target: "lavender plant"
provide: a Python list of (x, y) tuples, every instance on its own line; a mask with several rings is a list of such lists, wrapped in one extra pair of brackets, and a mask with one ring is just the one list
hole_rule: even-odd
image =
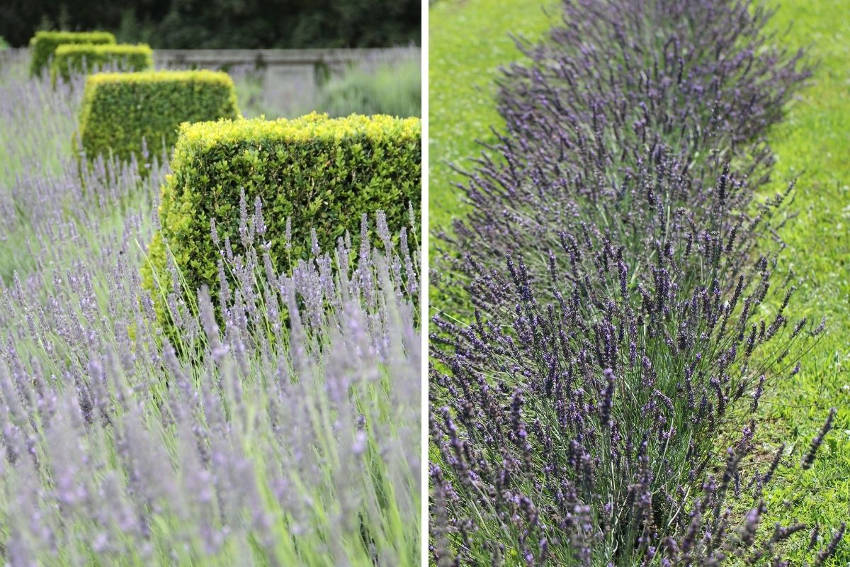
[[(180, 360), (168, 342), (161, 350), (149, 299), (138, 302), (136, 268), (130, 260), (136, 233), (118, 234), (106, 253), (89, 252), (108, 270), (92, 273), (79, 261), (70, 270), (36, 275), (2, 292), (4, 345), (0, 367), (4, 456), (3, 553), (14, 564), (49, 562), (86, 565), (94, 556), (109, 562), (176, 564), (207, 562), (254, 564), (415, 564), (417, 560), (418, 460), (416, 452), (418, 400), (418, 336), (413, 325), (414, 304), (395, 279), (395, 267), (412, 264), (409, 258), (385, 258), (364, 247), (356, 271), (331, 271), (336, 261), (352, 252), (343, 245), (336, 251), (299, 264), (291, 276), (278, 276), (261, 290), (235, 289), (226, 304), (227, 322), (219, 329), (208, 294), (199, 297), (200, 317), (182, 323), (197, 332), (186, 338), (198, 354), (191, 360)], [(272, 322), (283, 307), (288, 309), (290, 323), (251, 331), (246, 324), (264, 311)], [(261, 268), (248, 259), (241, 265), (245, 273)]]
[[(771, 248), (764, 243), (788, 217), (781, 207), (788, 194), (758, 203), (752, 198), (767, 179), (772, 156), (759, 137), (781, 116), (782, 106), (809, 72), (794, 56), (772, 49), (761, 29), (770, 13), (747, 2), (681, 0), (645, 2), (584, 0), (564, 2), (564, 25), (538, 46), (525, 46), (532, 63), (507, 69), (501, 85), (499, 110), (506, 120), (506, 131), (480, 160), (463, 188), (473, 211), (455, 226), (448, 253), (443, 297), (456, 296), (455, 313), (440, 314), (433, 320), (431, 390), (432, 558), (439, 564), (487, 562), (511, 564), (718, 564), (722, 562), (781, 562), (781, 542), (804, 528), (779, 526), (771, 535), (759, 536), (760, 492), (782, 460), (780, 454), (766, 472), (747, 467), (756, 423), (729, 411), (744, 396), (754, 412), (766, 384), (796, 372), (801, 339), (819, 333), (824, 326), (786, 312), (793, 293), (793, 275), (776, 284), (778, 242)], [(731, 423), (740, 425), (740, 436), (725, 453), (715, 454), (718, 434)], [(732, 506), (751, 508), (736, 526)]]
[[(792, 56), (771, 48), (761, 30), (769, 13), (756, 6), (751, 14), (749, 2), (680, 1), (628, 2), (590, 0), (564, 3), (564, 27), (553, 29), (549, 40), (537, 46), (522, 46), (533, 62), (527, 66), (512, 65), (503, 78), (498, 107), (507, 124), (500, 143), (483, 156), (464, 189), (472, 206), (468, 219), (455, 223), (456, 249), (463, 250), (475, 261), (493, 264), (513, 251), (535, 251), (528, 267), (537, 278), (548, 271), (548, 251), (559, 247), (560, 232), (578, 234), (589, 220), (614, 233), (631, 257), (642, 257), (654, 238), (664, 241), (677, 209), (684, 207), (694, 227), (713, 227), (720, 238), (740, 233), (741, 214), (751, 211), (754, 188), (762, 184), (772, 157), (758, 137), (781, 116), (782, 107), (810, 70), (798, 67), (800, 53)], [(721, 192), (718, 181), (725, 166), (730, 167), (732, 177), (751, 186), (736, 189), (725, 182)]]
[[(35, 150), (53, 144), (53, 131), (31, 132), (32, 152), (16, 147), (13, 137), (2, 137), (3, 159), (17, 151), (31, 171), (3, 177), (4, 196), (30, 182), (39, 192), (15, 203), (31, 221), (21, 222), (40, 244), (32, 249), (32, 263), (14, 270), (0, 288), (0, 555), (8, 565), (191, 565), (415, 565), (419, 556), (419, 406), (418, 267), (406, 246), (395, 249), (380, 213), (375, 221), (387, 245), (379, 252), (366, 244), (356, 251), (344, 240), (333, 250), (319, 251), (285, 275), (269, 271), (261, 203), (244, 203), (241, 227), (245, 256), (222, 253), (221, 268), (238, 276), (218, 293), (221, 320), (215, 318), (208, 289), (190, 306), (176, 295), (171, 303), (180, 318), (182, 357), (160, 328), (139, 278), (145, 247), (156, 226), (156, 196), (169, 166), (155, 162), (147, 177), (140, 177), (137, 163), (97, 162), (82, 181), (70, 145), (40, 154)], [(41, 111), (64, 120), (74, 105), (47, 94)], [(37, 78), (22, 85), (2, 84), (31, 97), (46, 85)], [(12, 101), (0, 99), (3, 116), (14, 116)], [(40, 169), (39, 158), (56, 156), (52, 167)], [(32, 102), (33, 117), (47, 120)]]
[[(118, 203), (127, 204), (134, 188), (139, 188), (136, 206), (143, 201), (147, 207), (156, 196), (165, 171), (166, 157), (146, 153), (142, 165), (135, 160), (123, 164), (115, 160), (96, 159), (89, 168), (80, 168), (78, 150), (74, 143), (84, 76), (73, 75), (69, 81), (60, 80), (54, 86), (45, 72), (40, 78), (29, 80), (26, 75), (27, 50), (23, 50), (0, 72), (0, 213), (0, 277), (9, 282), (14, 271), (24, 274), (33, 270), (40, 251), (47, 243), (42, 233), (60, 230), (71, 222), (91, 217), (102, 218), (104, 210), (110, 216)], [(144, 182), (137, 173), (140, 165), (158, 170), (150, 182)]]

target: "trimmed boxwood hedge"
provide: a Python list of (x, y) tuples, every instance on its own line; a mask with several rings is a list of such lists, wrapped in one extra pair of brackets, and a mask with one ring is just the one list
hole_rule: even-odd
[[(227, 236), (235, 253), (242, 253), (239, 234), (240, 192), (244, 191), (249, 210), (258, 196), (262, 200), (265, 229), (263, 240), (268, 243), (276, 271), (288, 271), (291, 262), (310, 256), (311, 229), (315, 229), (320, 248), (329, 250), (348, 230), (357, 249), (362, 214), (383, 210), (392, 235), (409, 223), (409, 205), (419, 217), (421, 177), (421, 127), (419, 118), (402, 119), (381, 115), (368, 117), (357, 115), (336, 119), (314, 113), (294, 120), (267, 121), (262, 119), (182, 124), (171, 164), (173, 172), (163, 187), (159, 213), (161, 225), (149, 248), (149, 264), (143, 271), (145, 286), (161, 298), (155, 279), (168, 291), (171, 279), (166, 273), (166, 242), (185, 281), (186, 288), (193, 292), (206, 284), (214, 294), (218, 288), (218, 248), (211, 237), (211, 219), (222, 243)], [(287, 218), (291, 218), (291, 248), (287, 248)]]
[(66, 44), (116, 44), (116, 39), (112, 33), (99, 31), (85, 32), (53, 31), (39, 31), (30, 39), (30, 46), (32, 53), (30, 72), (31, 76), (39, 75), (48, 65), (57, 47)]
[(51, 66), (51, 76), (54, 82), (58, 76), (67, 81), (73, 73), (83, 73), (109, 66), (115, 68), (110, 70), (126, 72), (135, 72), (148, 70), (153, 68), (153, 51), (147, 44), (132, 45), (120, 44), (65, 44), (57, 47), (55, 51)]
[(131, 73), (100, 73), (88, 76), (83, 97), (79, 134), (82, 147), (90, 159), (100, 154), (112, 154), (123, 160), (142, 155), (143, 138), (151, 152), (158, 155), (163, 147), (172, 148), (177, 138), (179, 125), (183, 122), (196, 122), (239, 117), (234, 84), (225, 72), (205, 71), (151, 71)]

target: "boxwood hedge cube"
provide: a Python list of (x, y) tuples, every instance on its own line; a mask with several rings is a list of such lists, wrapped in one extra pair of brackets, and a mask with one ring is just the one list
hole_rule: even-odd
[(196, 122), (239, 117), (234, 85), (227, 73), (212, 71), (148, 71), (132, 73), (98, 73), (87, 77), (82, 105), (79, 134), (82, 147), (90, 159), (100, 154), (113, 155), (123, 160), (142, 155), (143, 139), (152, 153), (159, 154), (164, 148), (172, 148), (177, 138), (179, 125), (183, 122)]
[(153, 68), (153, 51), (148, 45), (142, 44), (136, 45), (114, 44), (64, 44), (56, 48), (51, 65), (51, 76), (54, 82), (58, 76), (67, 81), (73, 73), (85, 73), (107, 67), (111, 70), (126, 72), (135, 72), (148, 70)]
[[(261, 199), (266, 230), (263, 239), (268, 245), (276, 271), (288, 271), (290, 263), (310, 256), (311, 229), (315, 229), (321, 249), (333, 248), (338, 238), (349, 232), (356, 248), (360, 233), (361, 216), (383, 209), (392, 235), (409, 223), (409, 204), (419, 216), (421, 177), (421, 128), (419, 118), (401, 119), (382, 115), (369, 117), (357, 115), (336, 119), (314, 113), (294, 120), (267, 121), (260, 119), (182, 124), (171, 164), (172, 172), (163, 188), (159, 215), (161, 226), (149, 248), (149, 264), (144, 269), (144, 282), (157, 298), (168, 292), (171, 279), (167, 272), (166, 242), (189, 291), (194, 292), (206, 284), (214, 294), (218, 289), (218, 251), (210, 232), (213, 219), (221, 242), (228, 236), (235, 253), (243, 252), (239, 238), (240, 196), (243, 190), (250, 211), (257, 197)], [(287, 218), (291, 218), (291, 239), (287, 239)], [(380, 240), (372, 233), (371, 237), (377, 245)]]
[(39, 75), (48, 65), (57, 47), (66, 44), (116, 44), (116, 39), (112, 33), (99, 31), (85, 32), (51, 31), (38, 31), (30, 40), (30, 46), (32, 54), (30, 73), (33, 76)]

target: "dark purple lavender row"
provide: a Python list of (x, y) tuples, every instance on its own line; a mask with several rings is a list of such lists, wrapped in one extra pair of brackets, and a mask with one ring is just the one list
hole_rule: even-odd
[[(800, 57), (773, 49), (763, 27), (770, 14), (752, 3), (717, 0), (577, 0), (564, 2), (564, 21), (542, 44), (524, 47), (532, 62), (507, 69), (501, 82), (499, 109), (507, 124), (498, 144), (488, 148), (463, 187), (472, 211), (456, 224), (437, 284), (457, 312), (437, 315), (432, 322), (431, 416), (431, 553), (436, 564), (717, 564), (729, 560), (783, 563), (781, 542), (804, 530), (799, 525), (759, 531), (765, 509), (760, 492), (783, 462), (781, 450), (769, 468), (751, 465), (758, 399), (774, 381), (796, 373), (803, 340), (820, 333), (824, 325), (792, 314), (793, 275), (780, 273), (775, 229), (789, 218), (781, 206), (789, 193), (758, 203), (754, 194), (768, 180), (772, 156), (761, 136), (782, 117), (782, 107), (809, 74)], [(737, 439), (724, 451), (718, 449), (718, 435), (738, 429)]]
[[(589, 218), (603, 230), (616, 231), (622, 244), (634, 255), (642, 257), (647, 241), (666, 237), (670, 214), (683, 205), (698, 228), (720, 221), (719, 232), (729, 235), (741, 218), (721, 212), (749, 211), (754, 187), (760, 185), (772, 157), (759, 138), (781, 115), (781, 108), (809, 71), (798, 64), (800, 58), (765, 48), (762, 27), (768, 14), (758, 9), (750, 16), (749, 3), (678, 1), (640, 2), (586, 0), (565, 3), (564, 26), (553, 30), (547, 42), (524, 48), (534, 63), (510, 67), (502, 81), (499, 108), (507, 126), (499, 144), (486, 154), (464, 188), (471, 204), (469, 217), (456, 222), (457, 249), (468, 251), (470, 258), (492, 264), (511, 252), (546, 251), (536, 263), (538, 275), (546, 271), (548, 250), (558, 248), (560, 232), (581, 232), (581, 223)], [(722, 197), (718, 193), (724, 164), (732, 165)]]

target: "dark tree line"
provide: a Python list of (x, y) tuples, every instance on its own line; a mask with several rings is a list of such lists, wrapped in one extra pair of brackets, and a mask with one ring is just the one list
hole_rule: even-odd
[(155, 48), (294, 48), (317, 47), (372, 47), (420, 43), (420, 0), (129, 0), (118, 2), (106, 0), (73, 0), (62, 2), (51, 0), (0, 0), (0, 33), (12, 46), (25, 46), (37, 29), (102, 30), (113, 31), (121, 42), (146, 42)]

